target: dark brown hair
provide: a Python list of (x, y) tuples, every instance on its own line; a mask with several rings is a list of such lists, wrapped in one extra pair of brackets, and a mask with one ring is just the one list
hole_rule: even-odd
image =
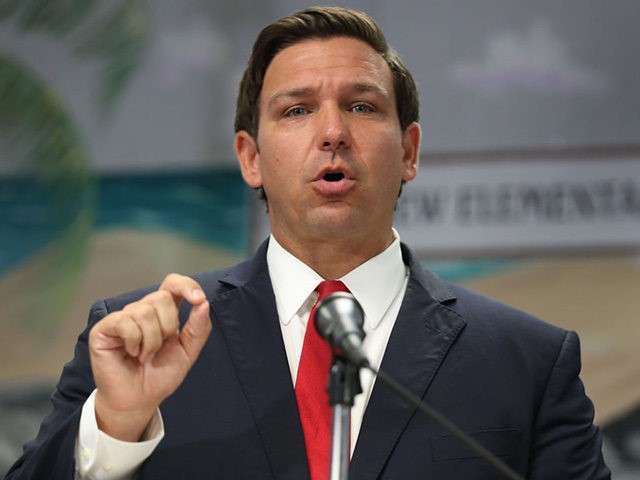
[(259, 115), (259, 101), (266, 70), (277, 53), (289, 46), (307, 39), (343, 36), (351, 37), (364, 41), (382, 56), (391, 69), (398, 116), (402, 130), (419, 118), (419, 99), (415, 83), (411, 74), (398, 55), (389, 46), (380, 28), (372, 18), (363, 12), (339, 7), (313, 7), (298, 12), (271, 23), (262, 30), (255, 41), (250, 59), (241, 81), (237, 101), (234, 131), (246, 130), (255, 140), (257, 138)]

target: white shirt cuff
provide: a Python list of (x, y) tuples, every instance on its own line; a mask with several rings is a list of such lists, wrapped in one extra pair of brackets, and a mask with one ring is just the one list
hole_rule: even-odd
[(84, 480), (120, 480), (131, 479), (138, 468), (152, 453), (164, 436), (164, 428), (159, 409), (155, 414), (143, 436), (143, 440), (139, 442), (127, 442), (118, 440), (99, 430), (95, 414), (95, 399), (96, 389), (84, 403), (81, 414), (79, 432), (76, 444), (75, 458), (76, 462), (76, 478)]

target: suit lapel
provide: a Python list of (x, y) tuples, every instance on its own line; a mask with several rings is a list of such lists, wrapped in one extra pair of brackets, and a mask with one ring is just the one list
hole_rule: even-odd
[[(382, 361), (381, 370), (395, 379), (419, 397), (423, 397), (450, 347), (466, 323), (440, 303), (455, 298), (441, 280), (423, 269), (417, 262), (413, 262), (408, 250), (404, 249), (405, 262), (410, 266), (411, 274), (401, 309), (397, 318)], [(400, 436), (416, 409), (376, 381), (367, 407), (350, 467), (350, 478), (368, 480), (378, 478)]]
[[(274, 479), (309, 479), (303, 436), (298, 414), (296, 401), (278, 320), (274, 297), (266, 263), (266, 241), (253, 259), (232, 270), (222, 281), (233, 287), (216, 296), (212, 303), (214, 319), (220, 325), (239, 379), (257, 428), (261, 435)], [(449, 349), (466, 323), (442, 303), (454, 299), (445, 284), (413, 261), (408, 250), (403, 247), (403, 256), (412, 271), (402, 305), (383, 358), (381, 369), (401, 383), (419, 397), (423, 397)], [(350, 478), (366, 480), (378, 478), (394, 447), (416, 409), (376, 382), (367, 408), (350, 468)]]
[(299, 420), (296, 401), (278, 319), (276, 307), (265, 259), (266, 245), (263, 246), (251, 262), (231, 272), (223, 281), (237, 287), (218, 295), (213, 304), (215, 319), (219, 324), (229, 349), (232, 361), (253, 417), (262, 438), (267, 456), (270, 462), (274, 478), (281, 479), (304, 479), (309, 477), (302, 431)]

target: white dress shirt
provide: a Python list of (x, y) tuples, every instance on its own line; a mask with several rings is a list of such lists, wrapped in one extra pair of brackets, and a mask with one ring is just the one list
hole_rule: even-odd
[[(395, 240), (388, 248), (339, 279), (343, 282), (362, 307), (364, 312), (364, 327), (365, 336), (362, 347), (372, 367), (379, 368), (385, 348), (403, 299), (408, 279), (408, 269), (402, 261), (399, 237), (394, 230)], [(295, 385), (301, 352), (310, 311), (317, 299), (318, 294), (314, 290), (323, 279), (313, 270), (279, 245), (272, 236), (266, 257), (274, 293), (293, 384)], [(360, 376), (363, 393), (356, 396), (351, 412), (351, 454), (355, 447), (365, 409), (372, 390), (375, 378), (369, 370), (362, 370)]]
[[(399, 236), (394, 229), (394, 240), (388, 248), (339, 279), (343, 282), (363, 308), (365, 336), (362, 347), (372, 367), (379, 368), (392, 329), (403, 299), (407, 284), (409, 271), (402, 261)], [(164, 431), (160, 411), (156, 413), (141, 442), (122, 442), (99, 431), (95, 417), (94, 392), (83, 405), (75, 454), (76, 464), (76, 479), (123, 480), (133, 478), (135, 471), (153, 451), (164, 436)], [(295, 385), (299, 361), (309, 314), (317, 299), (316, 287), (324, 279), (308, 266), (285, 250), (272, 235), (267, 252), (267, 263), (276, 301), (276, 305), (293, 385)], [(363, 393), (356, 396), (351, 413), (351, 455), (355, 448), (364, 412), (376, 378), (368, 370), (362, 370), (360, 375)]]

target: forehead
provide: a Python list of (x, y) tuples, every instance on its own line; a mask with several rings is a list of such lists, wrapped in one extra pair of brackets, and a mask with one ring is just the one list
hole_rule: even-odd
[(392, 91), (392, 81), (391, 70), (383, 57), (364, 41), (349, 37), (333, 37), (326, 39), (313, 38), (301, 41), (287, 47), (275, 55), (265, 73), (263, 84), (263, 93), (295, 86), (301, 82), (313, 83), (318, 82), (336, 82), (348, 79), (355, 81), (366, 81), (378, 84), (383, 89)]

